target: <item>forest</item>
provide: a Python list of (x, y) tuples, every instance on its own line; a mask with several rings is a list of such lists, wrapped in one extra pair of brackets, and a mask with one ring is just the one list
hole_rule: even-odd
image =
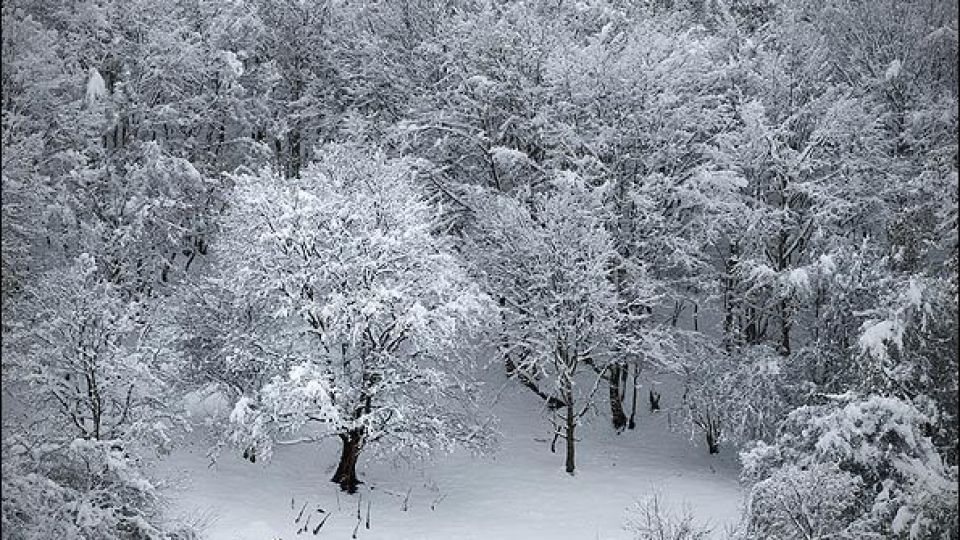
[[(162, 462), (197, 439), (213, 460), (239, 459), (267, 475), (290, 447), (303, 447), (329, 464), (314, 488), (356, 507), (352, 537), (424, 538), (371, 522), (372, 465), (393, 460), (422, 463), (456, 452), (493, 456), (512, 436), (496, 426), (517, 414), (553, 480), (575, 486), (598, 473), (594, 456), (613, 441), (678, 437), (706, 463), (731, 455), (742, 500), (730, 528), (710, 531), (697, 522), (698, 507), (672, 513), (653, 500), (624, 510), (627, 520), (607, 525), (632, 539), (901, 539), (958, 539), (958, 5), (954, 0), (4, 0), (2, 6), (2, 539), (195, 539), (205, 537), (201, 524), (174, 518)], [(447, 533), (436, 538), (502, 538), (477, 524), (469, 534)], [(296, 533), (324, 538), (319, 513)], [(202, 419), (187, 410), (198, 401), (223, 405)], [(669, 430), (653, 432), (649, 421), (669, 415)], [(510, 405), (493, 413), (494, 386)], [(604, 490), (599, 484), (580, 484), (585, 498)], [(638, 481), (624, 471), (617, 485)]]

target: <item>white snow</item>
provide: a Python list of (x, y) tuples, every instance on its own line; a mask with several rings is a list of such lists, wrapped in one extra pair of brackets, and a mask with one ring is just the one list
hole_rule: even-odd
[(920, 308), (923, 303), (923, 287), (916, 279), (910, 279), (906, 292), (904, 293), (904, 297), (909, 307)]
[(885, 80), (889, 81), (899, 76), (901, 70), (902, 64), (901, 60), (897, 59), (893, 59), (888, 66), (885, 72)]
[(236, 423), (243, 423), (249, 414), (252, 400), (247, 396), (242, 396), (235, 405), (230, 415), (230, 421)]
[(886, 358), (887, 351), (886, 348), (888, 342), (893, 342), (899, 346), (899, 332), (897, 326), (894, 321), (886, 320), (865, 323), (862, 333), (859, 339), (859, 343), (861, 350), (866, 352), (876, 358)]
[(230, 70), (233, 75), (238, 77), (242, 75), (244, 70), (243, 67), (243, 63), (239, 60), (237, 55), (230, 51), (221, 51), (221, 57)]
[(506, 169), (513, 169), (521, 165), (530, 161), (529, 155), (517, 149), (501, 146), (495, 146), (488, 150), (495, 163), (499, 166)]
[(88, 105), (91, 106), (100, 99), (106, 96), (106, 91), (105, 82), (100, 73), (94, 66), (89, 69), (89, 77), (86, 88), (86, 100)]
[(819, 257), (819, 263), (820, 271), (825, 275), (831, 275), (835, 272), (837, 267), (833, 254), (824, 254)]
[[(216, 464), (209, 468), (205, 453), (207, 443), (196, 441), (176, 452), (162, 465), (166, 474), (173, 473), (191, 479), (187, 487), (169, 493), (176, 514), (214, 516), (205, 532), (211, 540), (254, 540), (293, 539), (310, 514), (306, 537), (314, 537), (312, 531), (325, 515), (332, 513), (315, 538), (349, 538), (357, 524), (358, 499), (362, 515), (356, 538), (408, 540), (498, 539), (503, 540), (569, 539), (626, 539), (626, 510), (638, 500), (659, 491), (665, 505), (675, 509), (688, 504), (699, 521), (711, 524), (717, 538), (736, 522), (742, 497), (738, 484), (736, 458), (732, 447), (711, 458), (700, 440), (693, 441), (668, 429), (669, 413), (649, 413), (641, 400), (637, 429), (616, 436), (605, 416), (592, 418), (580, 431), (584, 439), (577, 448), (578, 473), (572, 478), (563, 471), (563, 440), (558, 441), (556, 455), (549, 452), (549, 425), (540, 415), (537, 398), (509, 387), (493, 411), (501, 417), (502, 447), (484, 458), (458, 453), (419, 464), (372, 463), (371, 455), (363, 454), (358, 472), (365, 483), (358, 495), (343, 495), (330, 480), (340, 447), (333, 443), (276, 448), (270, 464), (253, 464), (240, 458), (237, 451), (225, 451)], [(663, 392), (663, 404), (673, 406), (680, 396), (668, 387)], [(364, 528), (368, 502), (370, 506), (370, 529)], [(299, 524), (293, 522), (306, 502), (306, 508)]]
[(808, 294), (811, 290), (810, 279), (807, 270), (803, 268), (797, 268), (790, 270), (787, 276), (787, 281), (791, 290), (801, 294)]
[(777, 275), (773, 269), (767, 265), (763, 264), (760, 264), (751, 269), (749, 280), (763, 283), (771, 281), (775, 279)]

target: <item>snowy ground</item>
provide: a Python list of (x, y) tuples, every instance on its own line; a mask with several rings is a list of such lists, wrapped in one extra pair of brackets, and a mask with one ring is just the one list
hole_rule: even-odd
[[(591, 419), (582, 430), (584, 437), (578, 448), (578, 473), (572, 478), (563, 471), (562, 440), (555, 455), (549, 451), (547, 422), (540, 418), (537, 399), (511, 387), (496, 406), (504, 438), (498, 453), (478, 458), (465, 453), (439, 457), (428, 463), (398, 466), (361, 459), (360, 476), (365, 483), (358, 495), (341, 495), (330, 481), (338, 450), (336, 444), (278, 448), (270, 464), (252, 464), (227, 451), (214, 466), (209, 466), (203, 441), (186, 445), (163, 463), (164, 470), (190, 479), (188, 484), (169, 495), (178, 514), (207, 517), (206, 536), (212, 540), (266, 540), (304, 538), (349, 539), (355, 531), (360, 539), (423, 540), (497, 539), (501, 540), (624, 539), (630, 536), (623, 528), (628, 506), (657, 489), (666, 503), (677, 509), (686, 503), (699, 519), (712, 525), (718, 538), (736, 519), (742, 497), (736, 481), (736, 459), (729, 450), (718, 456), (708, 456), (701, 442), (691, 443), (685, 435), (669, 431), (667, 413), (649, 413), (644, 406), (637, 430), (615, 435), (604, 417)], [(664, 405), (677, 396), (664, 390)], [(313, 530), (326, 515), (327, 520), (314, 537)], [(365, 528), (369, 504), (370, 528)]]

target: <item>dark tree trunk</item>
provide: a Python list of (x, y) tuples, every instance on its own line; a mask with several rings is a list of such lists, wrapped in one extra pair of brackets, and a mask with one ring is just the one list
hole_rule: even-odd
[(730, 254), (724, 262), (724, 277), (723, 281), (724, 287), (723, 301), (724, 313), (724, 322), (723, 326), (726, 337), (731, 341), (734, 336), (735, 309), (734, 306), (734, 288), (735, 284), (734, 271), (736, 263), (736, 258), (738, 253), (736, 245), (730, 245)]
[(750, 344), (755, 344), (759, 343), (758, 328), (759, 324), (756, 317), (756, 309), (748, 306), (747, 310), (746, 342)]
[(712, 415), (708, 414), (705, 419), (704, 428), (705, 426), (705, 436), (708, 448), (709, 454), (716, 454), (719, 452), (719, 448), (721, 432), (721, 425), (719, 420)]
[(719, 451), (719, 442), (716, 437), (714, 433), (709, 429), (706, 433), (706, 439), (708, 450), (710, 454), (717, 454)]
[[(575, 469), (575, 430), (576, 422), (574, 408), (572, 402), (572, 391), (567, 394), (566, 399), (567, 403), (566, 410), (566, 428), (565, 432), (566, 440), (566, 446), (565, 469), (568, 474), (574, 475)], [(567, 385), (571, 384), (567, 381)]]
[(697, 302), (693, 302), (693, 315), (692, 319), (693, 323), (693, 328), (695, 332), (699, 332), (699, 306)]
[(222, 151), (222, 148), (225, 142), (225, 123), (220, 123), (218, 130), (218, 135), (216, 148), (215, 153), (216, 158), (219, 159)]
[(277, 162), (278, 170), (283, 171), (286, 175), (289, 169), (284, 158), (283, 151), (282, 141), (278, 138), (274, 138), (274, 149)]
[(628, 422), (628, 429), (633, 430), (636, 426), (636, 422), (635, 422), (637, 406), (638, 392), (637, 385), (639, 373), (639, 367), (635, 367), (633, 375), (631, 413)]
[(615, 429), (619, 431), (623, 429), (627, 423), (627, 419), (623, 407), (623, 393), (621, 389), (621, 372), (626, 367), (615, 364), (608, 367), (609, 394), (612, 422)]
[(790, 338), (792, 323), (791, 319), (792, 315), (788, 300), (782, 300), (780, 305), (781, 317), (781, 339), (780, 341), (781, 353), (787, 357), (791, 352), (791, 340)]
[(340, 459), (337, 469), (331, 481), (338, 484), (342, 490), (352, 494), (356, 492), (360, 482), (357, 477), (356, 472), (356, 467), (362, 445), (363, 435), (361, 431), (354, 430), (340, 436), (342, 443), (342, 447)]
[(504, 354), (504, 362), (505, 372), (508, 378), (516, 375), (517, 369), (515, 364), (509, 354)]
[(289, 177), (296, 178), (300, 176), (301, 162), (301, 135), (299, 129), (293, 129), (288, 135), (290, 157), (289, 155), (290, 162)]

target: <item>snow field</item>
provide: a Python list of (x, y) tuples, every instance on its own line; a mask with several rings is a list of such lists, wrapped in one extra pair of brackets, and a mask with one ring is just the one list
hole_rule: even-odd
[[(336, 439), (317, 445), (278, 447), (271, 463), (250, 463), (228, 449), (212, 467), (204, 455), (208, 443), (195, 439), (164, 462), (162, 470), (191, 480), (169, 494), (175, 515), (207, 517), (206, 536), (211, 540), (291, 540), (295, 538), (345, 539), (353, 537), (372, 540), (533, 540), (590, 539), (619, 540), (631, 537), (623, 528), (628, 508), (637, 500), (658, 491), (667, 507), (678, 510), (686, 504), (701, 522), (710, 524), (717, 538), (736, 521), (742, 497), (736, 478), (736, 457), (730, 448), (711, 458), (700, 440), (690, 441), (686, 434), (671, 431), (667, 423), (680, 421), (666, 412), (649, 413), (645, 400), (638, 404), (638, 429), (615, 434), (606, 416), (591, 416), (579, 432), (583, 437), (577, 448), (577, 474), (573, 478), (563, 471), (563, 442), (558, 440), (556, 455), (549, 452), (550, 428), (535, 397), (509, 385), (492, 411), (499, 416), (502, 439), (499, 449), (480, 458), (463, 451), (417, 463), (373, 462), (369, 453), (362, 456), (358, 472), (365, 483), (357, 495), (343, 494), (330, 481), (339, 449)], [(666, 410), (679, 395), (666, 388), (662, 403)]]

